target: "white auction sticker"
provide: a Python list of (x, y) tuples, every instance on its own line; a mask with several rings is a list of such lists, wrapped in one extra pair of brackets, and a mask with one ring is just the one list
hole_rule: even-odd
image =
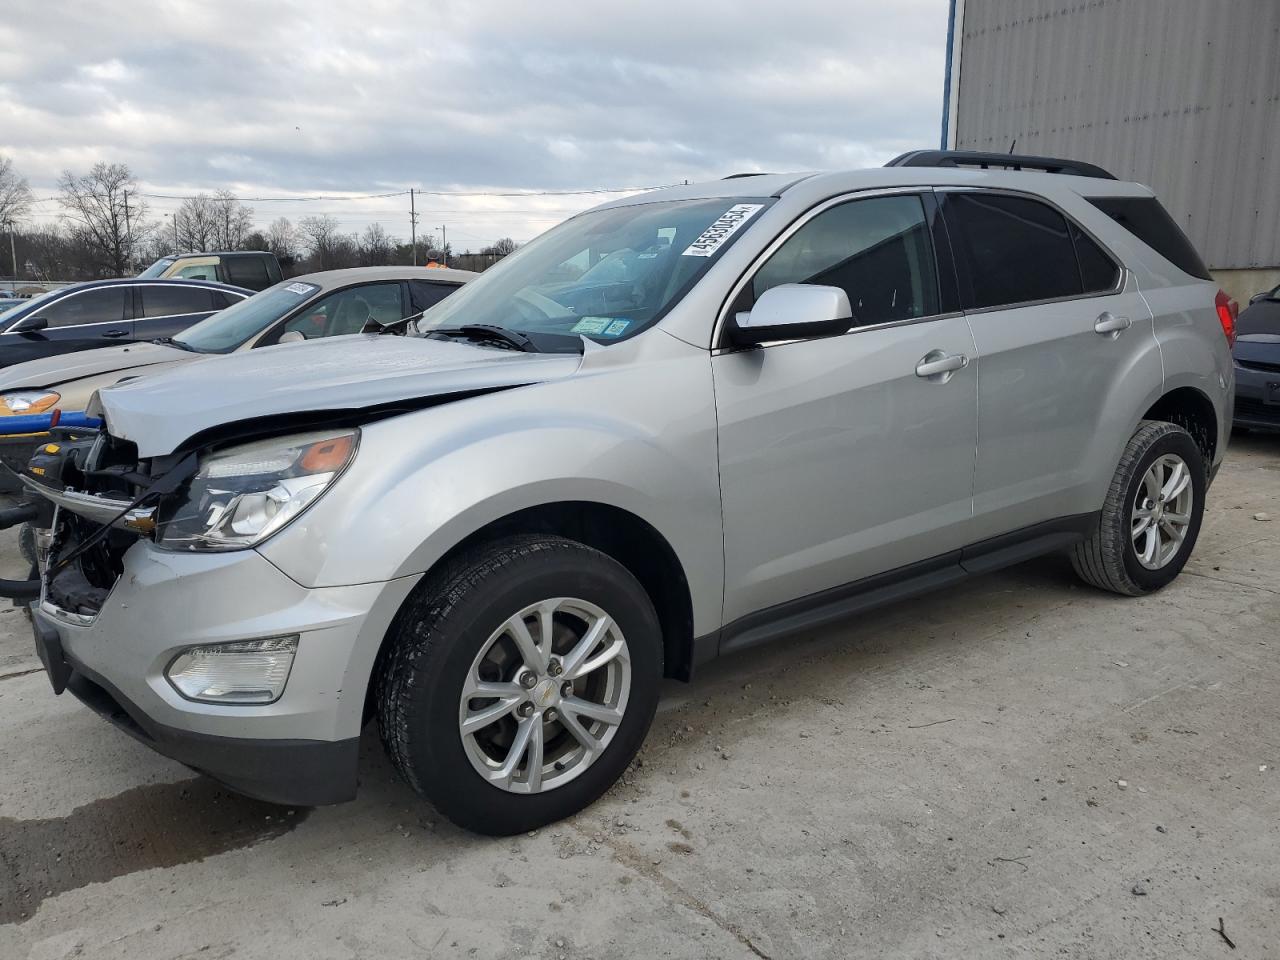
[(315, 286), (308, 284), (296, 282), (288, 285), (285, 289), (293, 293), (301, 295), (308, 294), (319, 288)]
[(744, 204), (735, 204), (715, 221), (695, 240), (683, 252), (682, 256), (711, 257), (723, 243), (764, 207), (763, 204)]

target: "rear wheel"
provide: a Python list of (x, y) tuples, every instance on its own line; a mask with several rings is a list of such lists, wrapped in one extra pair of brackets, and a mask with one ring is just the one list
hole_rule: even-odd
[(619, 777), (638, 749), (654, 715), (662, 667), (660, 627), (648, 595), (629, 572), (609, 557), (584, 545), (556, 537), (520, 537), (463, 556), (426, 580), (409, 600), (393, 628), (390, 653), (382, 667), (376, 705), (383, 741), (403, 777), (452, 821), (477, 832), (502, 835), (527, 830), (575, 813), (595, 800)]
[(1202, 520), (1207, 483), (1204, 457), (1190, 434), (1181, 427), (1167, 422), (1144, 421), (1128, 442), (1114, 476), (1098, 522), (1090, 538), (1073, 548), (1072, 563), (1079, 576), (1095, 587), (1135, 597), (1158, 589), (1173, 580), (1183, 568), (1197, 539)]

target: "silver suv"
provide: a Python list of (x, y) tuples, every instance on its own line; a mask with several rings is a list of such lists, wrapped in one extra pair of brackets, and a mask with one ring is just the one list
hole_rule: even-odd
[(688, 678), (703, 661), (1050, 551), (1067, 551), (1092, 586), (1134, 596), (1162, 588), (1181, 571), (1198, 535), (1208, 485), (1225, 452), (1233, 397), (1228, 321), (1202, 263), (1148, 189), (1085, 165), (1041, 158), (999, 157), (1020, 170), (976, 168), (965, 154), (913, 153), (882, 169), (829, 174), (757, 175), (648, 193), (596, 207), (548, 232), (424, 315), (414, 337), (358, 336), (207, 359), (101, 390), (95, 408), (106, 424), (97, 437), (48, 451), (26, 483), (50, 508), (38, 522), (53, 530), (33, 622), (50, 678), (156, 749), (251, 795), (283, 803), (326, 804), (354, 796), (360, 731), (372, 717), (406, 781), (458, 824), (486, 834), (523, 831), (576, 812), (605, 792), (631, 761), (652, 722), (662, 676)]

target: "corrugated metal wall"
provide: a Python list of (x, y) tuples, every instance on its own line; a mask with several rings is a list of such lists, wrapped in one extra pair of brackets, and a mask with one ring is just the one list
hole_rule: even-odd
[(1017, 152), (1071, 157), (1097, 163), (1120, 177), (1150, 184), (1214, 268), (1280, 267), (1280, 0), (963, 0), (955, 130), (957, 148), (1007, 152), (1015, 139)]

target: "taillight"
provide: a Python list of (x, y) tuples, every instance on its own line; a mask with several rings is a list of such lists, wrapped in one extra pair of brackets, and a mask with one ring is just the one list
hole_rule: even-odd
[(1229, 346), (1234, 347), (1236, 340), (1236, 321), (1239, 311), (1238, 303), (1220, 289), (1215, 297), (1215, 307), (1223, 332), (1227, 339)]

